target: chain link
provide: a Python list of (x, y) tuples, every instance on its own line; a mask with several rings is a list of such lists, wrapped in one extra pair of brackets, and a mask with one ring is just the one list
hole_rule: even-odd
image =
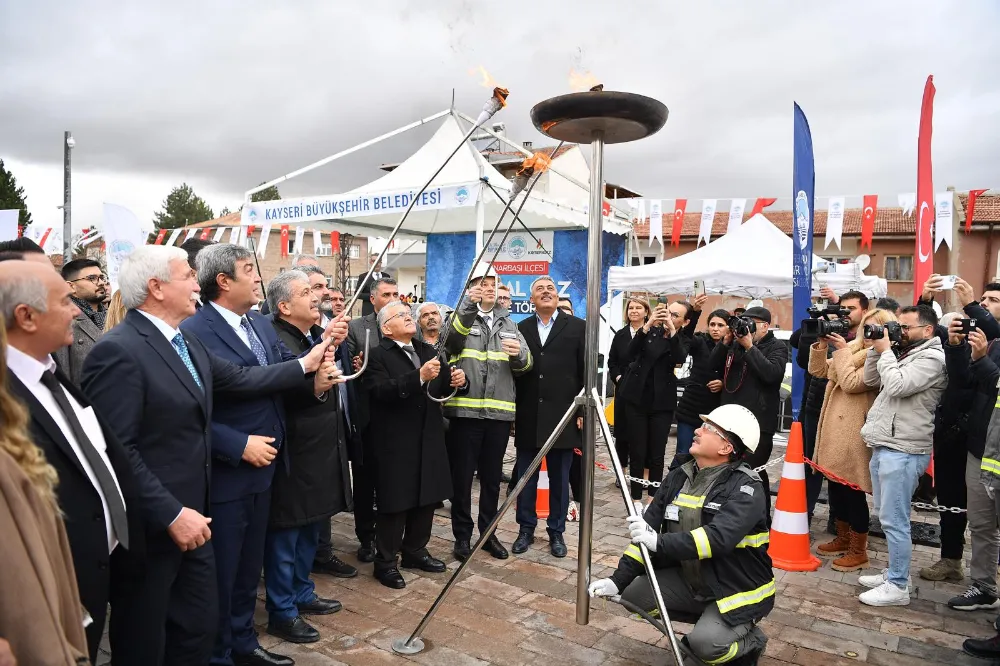
[[(652, 487), (656, 488), (660, 487), (661, 482), (650, 481), (646, 479), (640, 479), (626, 475), (626, 479), (631, 483), (635, 483), (644, 487)], [(783, 459), (779, 457), (772, 460), (765, 464), (753, 469), (754, 472), (758, 473), (783, 461)]]

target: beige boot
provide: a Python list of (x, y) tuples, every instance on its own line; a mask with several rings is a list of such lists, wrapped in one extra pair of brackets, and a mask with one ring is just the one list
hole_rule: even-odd
[(932, 581), (942, 581), (946, 580), (961, 581), (965, 578), (961, 559), (948, 559), (942, 558), (932, 566), (923, 568), (919, 572), (920, 578)]
[(867, 552), (867, 545), (868, 533), (858, 533), (850, 531), (850, 546), (847, 554), (842, 557), (835, 560), (831, 564), (831, 568), (837, 571), (846, 572), (855, 571), (869, 567), (869, 558)]
[(837, 534), (836, 538), (829, 542), (818, 546), (817, 549), (817, 554), (827, 557), (834, 557), (843, 555), (847, 553), (850, 546), (850, 529), (848, 521), (836, 520), (835, 522)]

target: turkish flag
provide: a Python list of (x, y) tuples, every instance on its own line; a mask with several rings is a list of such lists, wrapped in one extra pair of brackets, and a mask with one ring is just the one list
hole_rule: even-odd
[(673, 215), (672, 233), (671, 242), (674, 246), (678, 246), (683, 226), (687, 200), (685, 199), (676, 199)]
[(867, 247), (871, 250), (875, 221), (877, 214), (877, 195), (864, 195), (863, 202), (863, 211), (861, 235), (861, 248)]
[(340, 235), (339, 231), (332, 231), (331, 234), (331, 252), (339, 254), (340, 250)]
[(969, 192), (966, 214), (965, 233), (970, 233), (973, 220), (976, 200), (979, 196), (987, 192), (987, 189), (976, 189)]
[(288, 257), (289, 225), (281, 225), (280, 230), (281, 257)]
[(161, 245), (167, 233), (167, 229), (160, 229), (158, 233), (154, 242), (154, 245)]
[(211, 229), (209, 228), (205, 228), (198, 237), (202, 240), (208, 240), (209, 238)]
[(603, 217), (608, 217), (611, 213), (611, 206), (609, 202), (605, 200), (602, 204), (602, 213)]
[(756, 215), (762, 213), (764, 208), (768, 207), (774, 204), (777, 200), (776, 198), (758, 197), (755, 202), (750, 214), (751, 220)]
[(928, 76), (925, 85), (922, 102), (918, 138), (917, 173), (917, 198), (916, 211), (917, 221), (914, 269), (914, 299), (918, 300), (924, 284), (933, 271), (933, 246), (932, 229), (935, 217), (934, 189), (932, 179), (932, 121), (935, 90), (933, 83), (933, 76)]

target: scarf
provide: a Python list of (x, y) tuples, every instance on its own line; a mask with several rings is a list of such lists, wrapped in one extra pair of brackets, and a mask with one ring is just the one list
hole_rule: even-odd
[(90, 303), (74, 296), (71, 296), (72, 301), (78, 306), (82, 313), (86, 315), (95, 325), (99, 329), (103, 331), (107, 312), (103, 305), (100, 305), (98, 310), (93, 310)]

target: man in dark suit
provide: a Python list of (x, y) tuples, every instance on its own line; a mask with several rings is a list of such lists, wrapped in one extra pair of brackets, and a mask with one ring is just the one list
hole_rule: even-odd
[(119, 276), (120, 289), (127, 312), (124, 322), (105, 335), (92, 350), (84, 365), (82, 386), (127, 450), (137, 481), (140, 513), (146, 525), (146, 558), (140, 575), (119, 575), (114, 562), (124, 556), (117, 551), (112, 558), (111, 617), (111, 645), (116, 665), (150, 666), (190, 664), (202, 666), (209, 661), (218, 620), (218, 601), (213, 548), (205, 547), (211, 536), (208, 513), (211, 466), (211, 429), (214, 393), (254, 397), (301, 387), (305, 375), (319, 370), (330, 340), (322, 342), (300, 360), (260, 367), (241, 367), (212, 355), (198, 339), (177, 329), (182, 321), (193, 315), (199, 287), (183, 249), (156, 245), (139, 247), (123, 263)]
[[(210, 496), (220, 613), (212, 661), (212, 665), (291, 665), (294, 660), (269, 652), (259, 645), (253, 622), (259, 578), (263, 563), (272, 481), (277, 466), (289, 472), (284, 398), (316, 402), (315, 394), (322, 395), (328, 389), (325, 373), (319, 373), (312, 379), (303, 379), (300, 388), (285, 394), (270, 394), (253, 399), (221, 395), (215, 401), (211, 422), (212, 467)], [(214, 244), (201, 250), (197, 259), (197, 275), (204, 306), (182, 324), (181, 330), (196, 336), (212, 354), (242, 367), (264, 367), (296, 358), (280, 341), (268, 320), (250, 309), (260, 298), (260, 280), (251, 251), (235, 244)], [(276, 632), (285, 629), (294, 634), (294, 621), (287, 627), (274, 627)], [(317, 609), (302, 607), (302, 613)]]
[(90, 406), (90, 402), (55, 365), (50, 355), (69, 341), (72, 335), (71, 323), (79, 310), (69, 298), (72, 289), (57, 273), (44, 265), (20, 261), (0, 262), (0, 282), (6, 286), (0, 293), (0, 309), (6, 322), (8, 341), (6, 362), (9, 370), (9, 389), (29, 408), (31, 440), (43, 450), (48, 461), (58, 473), (57, 497), (64, 515), (81, 601), (94, 621), (86, 629), (90, 661), (95, 663), (104, 627), (110, 587), (109, 566), (112, 552), (124, 548), (133, 551), (142, 547), (144, 538), (137, 505), (135, 481), (125, 449)]
[(368, 392), (372, 413), (381, 416), (371, 421), (366, 437), (369, 455), (374, 455), (378, 509), (374, 575), (384, 585), (398, 590), (406, 586), (397, 566), (397, 554), (402, 550), (402, 566), (434, 573), (445, 572), (445, 564), (428, 553), (426, 546), (431, 535), (434, 509), (439, 502), (452, 496), (452, 488), (441, 405), (428, 397), (428, 391), (438, 397), (448, 396), (455, 387), (467, 387), (464, 373), (457, 368), (443, 374), (434, 347), (414, 339), (416, 327), (407, 305), (397, 301), (381, 308), (378, 318), (383, 339), (370, 353), (368, 368), (362, 378)]
[[(376, 498), (373, 470), (366, 463), (364, 453), (367, 436), (366, 430), (369, 422), (367, 392), (363, 385), (355, 386), (359, 416), (357, 427), (361, 433), (359, 445), (350, 446), (354, 492), (355, 530), (360, 544), (357, 555), (361, 562), (373, 562), (376, 554), (375, 542), (376, 516), (375, 508)], [(398, 288), (394, 279), (384, 276), (373, 285), (370, 300), (375, 311), (350, 322), (347, 341), (354, 370), (360, 369), (367, 330), (369, 350), (375, 350), (382, 338), (382, 333), (377, 323), (377, 314), (386, 305), (399, 299)]]
[(91, 259), (76, 259), (65, 264), (61, 271), (63, 279), (68, 283), (73, 291), (71, 298), (78, 307), (81, 313), (75, 319), (73, 325), (73, 343), (56, 351), (53, 356), (58, 366), (69, 378), (74, 385), (79, 385), (84, 360), (92, 347), (102, 335), (107, 311), (103, 303), (107, 295), (108, 281), (99, 263)]
[[(394, 273), (388, 269), (382, 269), (382, 261), (378, 261), (369, 279), (362, 284), (358, 286), (359, 298), (362, 304), (362, 316), (366, 316), (377, 312), (378, 310), (374, 303), (374, 299), (380, 282), (388, 280), (394, 286), (396, 285)], [(370, 256), (370, 262), (376, 262), (379, 258), (379, 253), (373, 252)]]
[[(534, 364), (531, 370), (516, 379), (517, 400), (515, 426), (515, 437), (517, 478), (521, 476), (584, 386), (585, 340), (585, 325), (582, 320), (557, 310), (558, 294), (554, 281), (548, 276), (541, 276), (532, 283), (530, 292), (536, 315), (521, 321), (518, 327), (528, 345)], [(546, 457), (550, 488), (550, 509), (547, 524), (551, 553), (556, 557), (565, 557), (568, 551), (563, 537), (569, 501), (569, 475), (575, 448), (581, 447), (582, 416), (565, 428)], [(516, 515), (520, 530), (511, 550), (516, 554), (525, 553), (533, 542), (537, 518), (535, 510), (538, 473), (536, 471), (518, 497)]]

